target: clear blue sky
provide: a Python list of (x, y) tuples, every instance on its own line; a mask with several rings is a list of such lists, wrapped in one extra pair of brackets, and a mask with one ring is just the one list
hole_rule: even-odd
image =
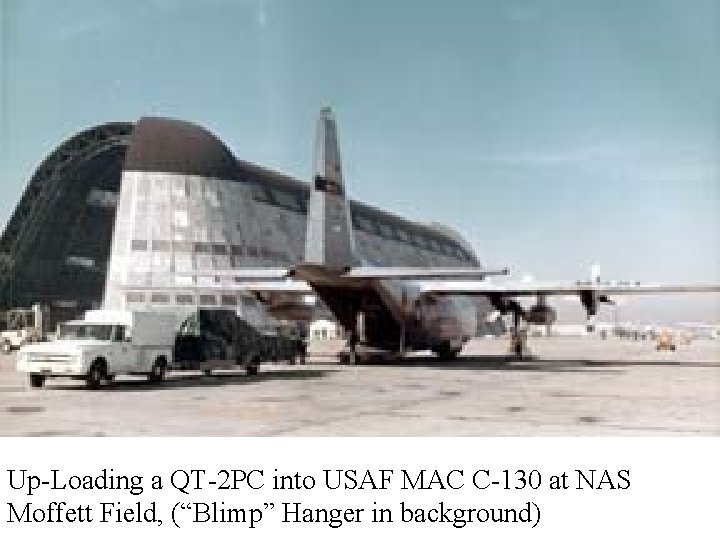
[[(354, 197), (422, 221), (438, 221), (454, 226), (468, 238), (485, 264), (506, 265), (544, 280), (586, 277), (591, 262), (601, 263), (604, 277), (650, 281), (720, 281), (720, 189), (719, 170), (720, 18), (717, 0), (467, 0), (443, 1), (321, 0), (2, 0), (2, 116), (0, 120), (0, 225), (5, 223), (35, 167), (59, 142), (83, 128), (112, 120), (133, 120), (148, 114), (176, 117), (205, 125), (225, 141), (238, 157), (309, 178), (315, 117), (322, 103), (334, 106), (338, 120), (348, 189)], [(718, 298), (639, 301), (642, 307), (685, 306), (679, 317), (718, 318)]]

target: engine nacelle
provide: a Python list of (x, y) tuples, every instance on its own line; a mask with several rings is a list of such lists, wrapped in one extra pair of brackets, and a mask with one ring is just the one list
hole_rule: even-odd
[(524, 312), (523, 318), (530, 324), (543, 325), (549, 325), (554, 323), (557, 319), (556, 310), (546, 305), (535, 305)]

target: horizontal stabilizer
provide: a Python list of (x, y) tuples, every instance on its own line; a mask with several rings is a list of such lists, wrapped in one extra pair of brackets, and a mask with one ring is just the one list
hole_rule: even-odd
[(508, 275), (508, 269), (488, 269), (461, 267), (452, 268), (434, 267), (388, 267), (362, 266), (352, 268), (341, 275), (344, 277), (374, 279), (414, 279), (439, 278), (475, 278), (480, 279), (490, 276)]
[[(303, 263), (291, 268), (248, 268), (229, 270), (217, 270), (210, 272), (194, 272), (183, 275), (195, 278), (233, 279), (235, 283), (251, 282), (255, 283), (284, 281), (291, 277), (309, 282), (320, 281), (327, 283), (338, 285), (351, 282), (366, 282), (374, 280), (418, 280), (435, 278), (458, 279), (474, 279), (479, 281), (486, 277), (491, 276), (507, 275), (509, 269), (487, 269), (468, 267), (389, 267), (367, 266), (353, 267), (343, 270), (333, 270), (321, 265)], [(464, 281), (460, 283), (476, 283)]]

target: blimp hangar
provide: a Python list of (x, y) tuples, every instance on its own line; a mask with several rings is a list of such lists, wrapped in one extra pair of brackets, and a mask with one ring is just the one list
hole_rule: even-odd
[[(216, 307), (241, 310), (256, 307), (253, 297), (214, 286), (213, 274), (245, 267), (286, 266), (300, 261), (304, 250), (305, 224), (309, 192), (307, 183), (236, 158), (223, 142), (208, 131), (192, 123), (164, 118), (143, 118), (134, 123), (110, 123), (88, 129), (66, 140), (39, 165), (0, 238), (0, 308), (27, 306), (38, 303), (52, 309), (78, 312), (101, 306), (134, 309)], [(358, 250), (369, 264), (416, 266), (475, 266), (479, 264), (471, 247), (455, 231), (442, 226), (416, 223), (353, 200), (351, 210)]]

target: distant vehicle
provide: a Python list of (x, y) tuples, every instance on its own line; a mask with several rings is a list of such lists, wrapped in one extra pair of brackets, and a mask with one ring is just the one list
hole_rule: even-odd
[(41, 388), (48, 377), (63, 377), (85, 380), (88, 389), (98, 389), (104, 381), (109, 381), (120, 374), (145, 375), (150, 382), (161, 382), (172, 360), (176, 326), (176, 317), (171, 313), (93, 310), (86, 313), (84, 319), (59, 324), (57, 340), (49, 342), (24, 345), (18, 353), (17, 370), (28, 373), (31, 386)]
[(21, 347), (26, 344), (41, 341), (45, 339), (45, 334), (43, 328), (43, 315), (41, 306), (37, 305), (29, 309), (16, 308), (6, 311), (0, 323), (0, 351), (6, 354)]
[(658, 334), (656, 346), (656, 351), (664, 350), (675, 351), (676, 347), (673, 333), (669, 331), (663, 331)]
[(294, 362), (300, 351), (296, 339), (282, 334), (272, 329), (257, 329), (230, 310), (199, 309), (191, 315), (182, 323), (175, 342), (173, 369), (198, 369), (209, 375), (216, 369), (227, 369), (244, 368), (248, 375), (258, 374), (260, 363), (270, 361), (283, 361)]

